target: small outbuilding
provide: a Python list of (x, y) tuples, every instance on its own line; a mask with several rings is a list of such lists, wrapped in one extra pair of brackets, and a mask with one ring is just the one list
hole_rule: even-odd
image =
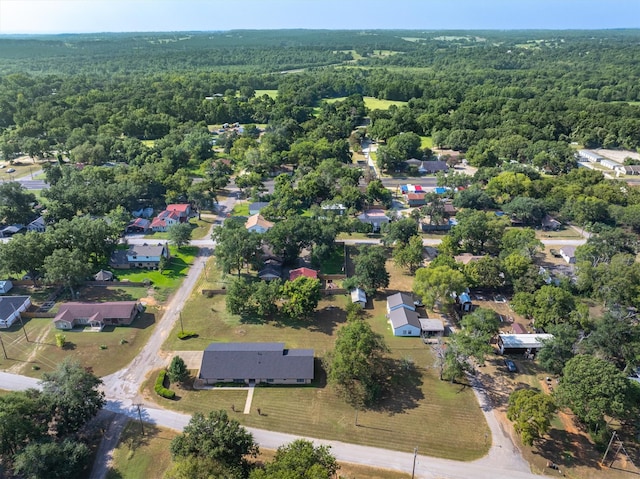
[(559, 252), (561, 256), (566, 262), (570, 264), (575, 264), (576, 260), (575, 256), (576, 248), (575, 246), (563, 246), (559, 251)]
[(318, 279), (318, 272), (312, 269), (304, 267), (295, 269), (291, 270), (289, 274), (289, 280), (292, 281), (301, 276), (304, 276), (313, 279)]
[(93, 276), (96, 281), (112, 281), (113, 279), (113, 273), (110, 271), (105, 270), (101, 270)]
[(363, 308), (366, 306), (367, 299), (366, 294), (362, 289), (359, 288), (353, 289), (350, 294), (352, 303), (356, 303), (360, 304)]
[(439, 319), (419, 318), (421, 329), (421, 333), (422, 337), (426, 339), (430, 338), (434, 338), (443, 337), (445, 329), (443, 321)]
[(534, 354), (544, 346), (543, 341), (553, 339), (554, 335), (550, 334), (508, 334), (500, 333), (498, 336), (498, 347), (501, 354)]

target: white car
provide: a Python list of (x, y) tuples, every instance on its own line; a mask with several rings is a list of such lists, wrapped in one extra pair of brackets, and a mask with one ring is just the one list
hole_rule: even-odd
[(0, 167), (0, 169), (2, 169), (6, 168), (7, 165), (5, 164), (1, 164)]
[(7, 171), (7, 173), (12, 173), (16, 171), (15, 168), (9, 168)]

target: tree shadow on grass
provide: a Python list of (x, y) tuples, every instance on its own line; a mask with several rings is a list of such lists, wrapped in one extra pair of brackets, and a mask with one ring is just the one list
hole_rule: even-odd
[(572, 433), (560, 429), (552, 428), (544, 439), (538, 442), (534, 450), (532, 451), (534, 455), (538, 455), (550, 463), (556, 463), (562, 472), (562, 469), (579, 465), (591, 468), (600, 469), (599, 459), (600, 454), (585, 435)]
[(410, 409), (413, 409), (419, 406), (420, 401), (424, 399), (424, 394), (422, 390), (423, 381), (421, 372), (411, 361), (388, 358), (383, 358), (383, 368), (386, 377), (384, 383), (380, 399), (371, 409), (377, 411), (382, 411), (392, 414), (403, 413)]

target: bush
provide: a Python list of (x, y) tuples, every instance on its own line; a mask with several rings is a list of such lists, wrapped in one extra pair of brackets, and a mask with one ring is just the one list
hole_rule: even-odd
[(160, 396), (167, 399), (175, 399), (175, 392), (169, 389), (164, 387), (164, 384), (167, 372), (166, 370), (161, 370), (155, 382), (154, 391)]
[(62, 348), (64, 348), (66, 341), (66, 335), (65, 335), (61, 333), (57, 333), (55, 336), (55, 339), (57, 347)]
[(101, 350), (105, 350), (109, 347), (105, 344), (102, 344), (99, 346)]
[(192, 337), (196, 337), (197, 335), (198, 334), (194, 331), (185, 330), (177, 333), (178, 338), (181, 339), (188, 339)]

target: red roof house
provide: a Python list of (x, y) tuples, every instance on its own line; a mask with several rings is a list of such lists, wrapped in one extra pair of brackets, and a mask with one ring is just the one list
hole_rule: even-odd
[(301, 276), (304, 276), (310, 278), (317, 279), (318, 275), (318, 272), (312, 269), (304, 267), (294, 269), (290, 271), (289, 280), (292, 281)]

